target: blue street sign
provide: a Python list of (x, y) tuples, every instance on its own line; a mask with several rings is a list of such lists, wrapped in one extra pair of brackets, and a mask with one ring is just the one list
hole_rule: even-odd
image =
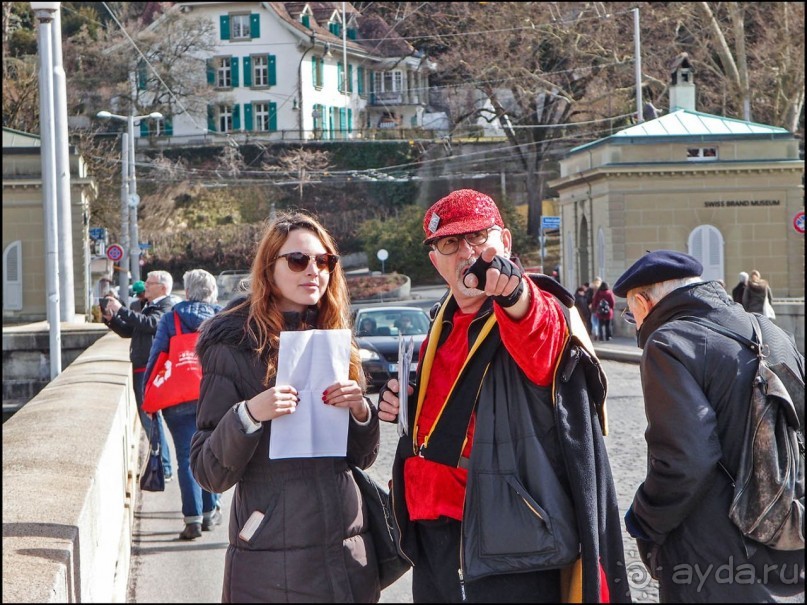
[(561, 224), (561, 216), (541, 216), (541, 229), (559, 229)]
[(139, 242), (139, 248), (142, 250), (149, 250), (152, 248), (152, 244), (151, 244), (147, 242)]
[(106, 240), (106, 228), (90, 228), (89, 233), (90, 239), (95, 240)]

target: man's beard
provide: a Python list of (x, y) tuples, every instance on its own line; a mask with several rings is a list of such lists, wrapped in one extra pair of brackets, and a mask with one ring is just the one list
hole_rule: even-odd
[(472, 257), (467, 260), (462, 262), (457, 268), (457, 277), (455, 283), (455, 287), (458, 292), (464, 296), (469, 297), (476, 297), (484, 295), (484, 291), (476, 288), (470, 288), (464, 285), (464, 278), (467, 273), (467, 269), (478, 259)]

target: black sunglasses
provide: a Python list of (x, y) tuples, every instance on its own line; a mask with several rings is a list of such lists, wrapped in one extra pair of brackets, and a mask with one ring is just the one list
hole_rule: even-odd
[(317, 269), (321, 271), (326, 270), (330, 273), (333, 272), (339, 260), (339, 255), (327, 253), (316, 255), (310, 255), (300, 252), (290, 252), (292, 253), (281, 254), (276, 258), (285, 258), (290, 269), (295, 272), (301, 272), (306, 270), (309, 266), (312, 260), (315, 262)]

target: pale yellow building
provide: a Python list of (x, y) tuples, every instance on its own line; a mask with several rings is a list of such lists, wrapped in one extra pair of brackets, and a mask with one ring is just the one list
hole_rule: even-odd
[[(46, 258), (44, 212), (41, 167), (40, 137), (3, 127), (2, 241), (3, 251), (3, 324), (32, 322), (45, 320), (47, 315), (46, 286)], [(89, 177), (83, 161), (71, 147), (70, 156), (71, 184), (71, 220), (72, 226), (75, 311), (77, 316), (89, 314), (91, 305), (91, 273), (88, 231), (89, 211), (89, 196), (94, 186), (93, 180)], [(75, 318), (62, 318), (62, 321), (74, 321)]]

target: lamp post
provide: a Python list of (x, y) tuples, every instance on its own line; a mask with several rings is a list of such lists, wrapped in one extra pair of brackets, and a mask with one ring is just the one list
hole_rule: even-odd
[(57, 220), (57, 199), (56, 166), (57, 157), (54, 112), (54, 100), (53, 49), (52, 42), (54, 14), (60, 10), (60, 2), (32, 2), (31, 6), (39, 23), (38, 49), (39, 59), (41, 160), (42, 164), (42, 187), (44, 210), (44, 222), (46, 289), (46, 308), (49, 332), (50, 379), (56, 378), (61, 372), (60, 294), (58, 252), (59, 234)]
[[(127, 269), (131, 271), (132, 280), (136, 281), (140, 279), (140, 271), (139, 258), (140, 254), (137, 211), (140, 200), (136, 188), (134, 130), (135, 125), (146, 119), (163, 120), (163, 115), (159, 112), (136, 116), (134, 115), (124, 116), (111, 113), (107, 111), (101, 111), (96, 114), (97, 118), (119, 120), (127, 123), (127, 133), (122, 136), (122, 174), (121, 197), (121, 243), (125, 253), (120, 263), (120, 295), (122, 300), (128, 302), (129, 277)], [(128, 259), (129, 267), (125, 266)]]

